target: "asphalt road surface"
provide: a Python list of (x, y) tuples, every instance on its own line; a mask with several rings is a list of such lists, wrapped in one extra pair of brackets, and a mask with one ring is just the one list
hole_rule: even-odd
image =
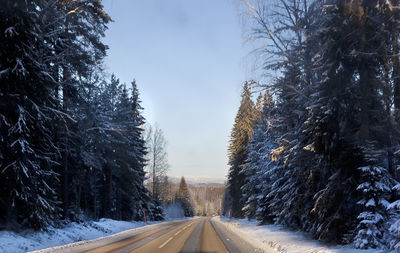
[(133, 236), (120, 241), (108, 244), (104, 246), (84, 252), (99, 253), (112, 252), (123, 253), (127, 252), (144, 253), (148, 252), (151, 253), (173, 253), (177, 252), (192, 253), (198, 252), (207, 253), (220, 253), (230, 252), (237, 253), (241, 252), (248, 253), (261, 251), (253, 247), (237, 235), (226, 229), (223, 225), (213, 221), (209, 218), (199, 218), (196, 219), (170, 224), (145, 232)]

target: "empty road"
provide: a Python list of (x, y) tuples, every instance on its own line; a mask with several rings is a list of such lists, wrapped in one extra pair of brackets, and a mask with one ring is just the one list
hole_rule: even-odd
[(232, 252), (236, 253), (243, 252), (260, 252), (235, 234), (226, 229), (224, 225), (213, 221), (209, 218), (200, 218), (191, 220), (172, 223), (165, 223), (165, 225), (146, 232), (140, 233), (122, 240), (99, 247), (83, 251), (68, 250), (68, 252), (88, 252), (95, 253), (116, 252), (120, 253), (131, 252), (171, 253), (180, 252), (190, 253), (199, 252), (210, 252), (214, 253), (219, 252), (223, 253), (228, 252)]

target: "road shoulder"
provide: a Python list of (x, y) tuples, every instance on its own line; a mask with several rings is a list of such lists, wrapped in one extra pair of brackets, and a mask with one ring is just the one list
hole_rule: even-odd
[(179, 220), (167, 221), (155, 224), (148, 225), (132, 229), (127, 230), (107, 236), (105, 236), (90, 240), (84, 240), (76, 242), (63, 245), (56, 246), (54, 247), (31, 251), (31, 253), (70, 252), (81, 252), (90, 250), (123, 240), (126, 240), (127, 238), (159, 228), (164, 227), (168, 227), (169, 225), (178, 224), (187, 221), (187, 219)]
[(270, 252), (272, 251), (267, 251), (261, 246), (257, 240), (253, 240), (239, 231), (233, 229), (227, 224), (219, 220), (219, 217), (213, 217), (210, 221), (215, 231), (222, 241), (227, 249), (232, 253), (251, 252)]

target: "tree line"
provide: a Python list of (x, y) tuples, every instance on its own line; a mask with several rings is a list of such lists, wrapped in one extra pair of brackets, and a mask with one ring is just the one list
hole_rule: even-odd
[(121, 83), (113, 74), (108, 81), (103, 70), (103, 62), (108, 47), (101, 41), (111, 19), (104, 10), (100, 0), (2, 0), (0, 11), (0, 200), (0, 228), (17, 230), (23, 228), (43, 229), (60, 220), (70, 220), (79, 221), (87, 217), (95, 219), (103, 217), (126, 220), (141, 220), (145, 212), (150, 219), (162, 219), (162, 209), (144, 187), (146, 158), (147, 151), (142, 128), (144, 121), (137, 85), (134, 79), (129, 87)]
[[(267, 81), (247, 81), (244, 85), (239, 109), (232, 129), (229, 147), (229, 164), (228, 185), (224, 198), (224, 213), (237, 217), (255, 218), (261, 223), (276, 223), (291, 228), (304, 230), (320, 240), (342, 243), (353, 243), (358, 248), (400, 249), (400, 203), (399, 199), (400, 131), (400, 82), (399, 43), (400, 1), (332, 0), (317, 1), (307, 0), (296, 0), (256, 1), (245, 1), (250, 39), (262, 45), (258, 52), (262, 53), (264, 75)], [(255, 88), (263, 88), (264, 92), (255, 102), (252, 97)]]
[[(179, 183), (174, 180), (171, 183), (168, 176), (163, 176), (158, 185), (160, 197), (159, 198), (165, 206), (178, 204), (178, 206), (183, 206), (183, 209), (191, 209), (191, 211), (185, 213), (191, 213), (191, 216), (195, 215), (198, 216), (204, 216), (219, 215), (221, 210), (221, 202), (225, 187), (223, 184), (213, 184), (205, 183), (195, 184), (187, 183), (183, 176)], [(147, 185), (151, 192), (152, 186), (152, 182), (148, 182)], [(184, 199), (184, 203), (182, 205), (182, 199)], [(182, 182), (182, 178), (185, 180)]]
[[(177, 183), (170, 182), (167, 175), (161, 175), (166, 171), (155, 171), (157, 175), (155, 178), (155, 181), (146, 182), (145, 185), (153, 195), (157, 195), (156, 199), (159, 200), (163, 207), (168, 210), (172, 205), (176, 209), (181, 209), (184, 217), (193, 217), (195, 214), (193, 197), (192, 186), (187, 184), (185, 178), (182, 176), (179, 182), (179, 184)], [(150, 170), (152, 167), (150, 165)]]

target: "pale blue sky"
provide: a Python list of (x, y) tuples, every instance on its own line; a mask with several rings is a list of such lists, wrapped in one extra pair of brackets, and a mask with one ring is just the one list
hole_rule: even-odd
[(144, 109), (144, 115), (149, 123), (158, 122), (168, 142), (167, 150), (170, 167), (169, 174), (177, 176), (206, 176), (220, 178), (225, 178), (228, 169), (227, 162), (227, 145), (231, 128), (239, 104), (242, 83), (253, 76), (251, 63), (248, 45), (244, 45), (237, 1), (230, 0), (103, 0), (105, 9), (114, 20), (106, 34), (105, 42), (110, 48), (106, 59), (107, 71), (115, 73), (122, 82), (129, 83), (134, 77), (137, 81)]

